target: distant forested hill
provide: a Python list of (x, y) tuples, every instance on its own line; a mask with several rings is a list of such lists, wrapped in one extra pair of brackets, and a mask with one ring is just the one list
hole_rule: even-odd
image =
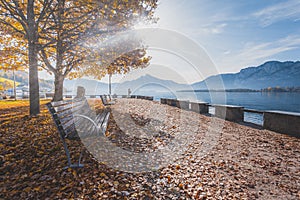
[(273, 88), (279, 87), (283, 88), (290, 87), (296, 87), (300, 86), (300, 61), (294, 62), (290, 61), (284, 62), (274, 61), (270, 61), (256, 67), (250, 67), (243, 69), (237, 73), (225, 74), (221, 74), (209, 77), (202, 81), (193, 84), (192, 86), (195, 90), (206, 89), (236, 89), (240, 88), (255, 89), (260, 89), (272, 87)]
[[(28, 73), (24, 71), (16, 71), (15, 74), (15, 78), (16, 82), (17, 82), (21, 85), (27, 85), (29, 84), (29, 80)], [(50, 80), (48, 80), (40, 79), (39, 83), (41, 88), (48, 88), (50, 89), (54, 87), (54, 81)], [(9, 71), (6, 71), (0, 70), (0, 77), (8, 79), (12, 81), (13, 81), (13, 73)]]

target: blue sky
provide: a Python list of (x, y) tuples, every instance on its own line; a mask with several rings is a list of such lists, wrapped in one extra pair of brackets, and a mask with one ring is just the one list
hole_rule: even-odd
[(237, 1), (223, 0), (161, 0), (156, 14), (160, 19), (157, 25), (155, 26), (181, 32), (196, 42), (205, 49), (220, 73), (238, 72), (242, 68), (250, 66), (256, 66), (270, 60), (278, 60), (283, 61), (290, 60), (294, 61), (299, 60), (300, 52), (300, 0), (262, 0), (255, 0), (251, 1), (241, 0)]
[[(153, 28), (168, 29), (170, 33), (175, 32), (196, 43), (205, 52), (214, 65), (212, 66), (206, 66), (202, 64), (196, 64), (197, 70), (174, 57), (170, 58), (170, 52), (174, 52), (174, 48), (166, 49), (169, 50), (169, 54), (158, 52), (148, 52), (152, 56), (151, 65), (146, 69), (133, 71), (132, 74), (123, 76), (114, 76), (112, 81), (124, 81), (136, 78), (147, 73), (163, 79), (170, 79), (182, 83), (191, 83), (200, 81), (211, 75), (222, 73), (234, 73), (238, 72), (243, 68), (260, 65), (267, 61), (273, 60), (284, 61), (297, 61), (300, 57), (300, 0), (254, 0), (250, 1), (242, 0), (237, 1), (223, 0), (161, 0), (155, 14), (159, 19), (158, 23), (150, 26)], [(187, 47), (179, 41), (176, 49), (187, 49)], [(156, 38), (157, 42), (166, 43), (166, 37)], [(192, 48), (186, 51), (192, 52), (196, 50)], [(143, 28), (146, 26), (142, 25), (137, 28)], [(102, 81), (106, 81), (105, 77)]]
[[(136, 78), (147, 73), (163, 79), (171, 79), (178, 82), (185, 83), (191, 83), (200, 81), (211, 75), (221, 73), (234, 73), (240, 71), (240, 69), (252, 66), (257, 66), (269, 60), (290, 61), (295, 61), (300, 60), (300, 0), (240, 0), (236, 1), (224, 0), (160, 0), (158, 8), (155, 14), (159, 19), (158, 23), (149, 27), (169, 30), (170, 34), (175, 33), (183, 36), (182, 41), (178, 41), (178, 46), (174, 49), (163, 46), (165, 49), (169, 50), (169, 54), (156, 51), (148, 52), (152, 56), (151, 65), (146, 69), (134, 71), (129, 75), (118, 76), (114, 75), (112, 81), (115, 82), (124, 81)], [(207, 55), (197, 55), (199, 58), (208, 57), (214, 65), (210, 66), (198, 63), (198, 73), (189, 65), (177, 58), (171, 58), (170, 53), (180, 49), (188, 49), (191, 43), (182, 44), (186, 39), (196, 43)], [(164, 43), (167, 38), (159, 37), (153, 38), (157, 43)], [(188, 51), (192, 54), (196, 49), (191, 47)], [(107, 76), (100, 81), (107, 82)], [(145, 25), (141, 25), (136, 28), (145, 28)], [(185, 59), (189, 60), (188, 55)], [(178, 55), (183, 52), (177, 52)]]

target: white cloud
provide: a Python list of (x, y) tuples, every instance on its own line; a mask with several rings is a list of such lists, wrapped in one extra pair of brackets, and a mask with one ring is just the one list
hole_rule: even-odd
[(226, 50), (222, 53), (225, 55), (227, 55), (231, 53), (231, 51), (230, 50)]
[(290, 0), (285, 2), (270, 6), (263, 9), (254, 13), (253, 12), (253, 16), (259, 19), (261, 23), (264, 27), (268, 26), (276, 22), (287, 19), (291, 19), (291, 20), (295, 21), (299, 20), (300, 16), (300, 1), (298, 0)]
[(222, 34), (220, 33), (224, 32), (224, 28), (228, 25), (226, 23), (222, 23), (220, 24), (213, 24), (207, 25), (199, 29), (199, 32), (201, 32), (205, 34)]
[(252, 66), (256, 64), (260, 64), (265, 61), (271, 59), (277, 54), (296, 49), (300, 49), (300, 36), (295, 35), (291, 35), (277, 41), (271, 42), (259, 43), (261, 44), (253, 43), (246, 43), (242, 49), (238, 52), (227, 54), (225, 54), (223, 58), (216, 62), (218, 67), (219, 67), (220, 71), (226, 69), (227, 72), (233, 71), (237, 71), (242, 68), (249, 66)]

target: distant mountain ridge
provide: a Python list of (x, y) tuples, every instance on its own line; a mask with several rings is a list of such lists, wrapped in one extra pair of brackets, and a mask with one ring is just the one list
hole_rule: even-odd
[[(68, 93), (76, 94), (77, 90), (77, 87), (80, 86), (84, 87), (86, 91), (86, 95), (91, 95), (98, 94), (96, 95), (104, 94), (108, 94), (108, 84), (95, 80), (86, 79), (82, 78), (83, 79), (76, 79), (72, 80), (66, 79), (65, 78), (64, 85), (65, 92), (70, 92)], [(113, 89), (117, 86), (116, 85), (114, 82), (112, 85), (112, 89)]]
[(180, 84), (175, 82), (171, 80), (165, 80), (157, 78), (148, 74), (146, 74), (136, 79), (123, 82), (116, 85), (114, 92), (118, 94), (127, 94), (129, 88), (133, 93), (142, 93), (145, 91), (151, 91), (162, 92), (167, 91), (174, 92), (174, 94), (177, 90), (192, 89), (189, 85), (185, 84)]
[(250, 67), (243, 69), (238, 73), (222, 74), (211, 76), (202, 81), (192, 84), (192, 86), (195, 90), (208, 89), (261, 89), (271, 87), (289, 87), (300, 86), (300, 61), (293, 62), (293, 61), (282, 62), (276, 61), (269, 61), (257, 67)]
[[(190, 85), (177, 83), (171, 80), (163, 80), (147, 74), (136, 79), (119, 83), (112, 83), (112, 93), (121, 94), (127, 94), (129, 88), (132, 92), (132, 94), (146, 94), (152, 91), (155, 92), (167, 92), (176, 93), (176, 91), (185, 90), (218, 90), (245, 89), (258, 90), (270, 87), (273, 88), (279, 87), (283, 88), (288, 87), (300, 87), (300, 61), (293, 62), (293, 61), (282, 62), (276, 61), (269, 61), (257, 67), (251, 67), (245, 68), (236, 73), (222, 74), (211, 76), (202, 81), (200, 81)], [(65, 91), (76, 93), (77, 86), (84, 86), (86, 89), (86, 94), (108, 94), (108, 84), (95, 80), (84, 79), (70, 80), (66, 79), (64, 83)], [(20, 82), (20, 84), (28, 84), (28, 72), (16, 72), (16, 81)], [(42, 87), (54, 89), (54, 80), (44, 80), (40, 79), (40, 87)], [(0, 77), (12, 79), (10, 74), (0, 70)]]
[[(29, 85), (28, 72), (24, 71), (16, 71), (15, 74), (15, 78), (16, 82), (18, 82), (22, 85)], [(39, 79), (39, 84), (40, 88), (54, 88), (54, 82), (53, 80), (49, 80)], [(9, 79), (9, 80), (13, 81), (13, 75), (11, 71), (6, 72), (2, 70), (0, 70), (0, 77)]]

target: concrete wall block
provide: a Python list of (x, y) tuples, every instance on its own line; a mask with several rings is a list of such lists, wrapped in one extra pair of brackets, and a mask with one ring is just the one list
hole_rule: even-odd
[(221, 105), (215, 105), (215, 116), (219, 118), (235, 122), (240, 122), (244, 121), (244, 108), (239, 106)]
[(160, 101), (161, 104), (167, 104), (167, 99), (163, 98), (161, 98)]
[(172, 99), (168, 99), (166, 100), (167, 104), (167, 105), (172, 106)]
[(180, 108), (184, 110), (190, 110), (190, 102), (188, 101), (178, 101), (179, 105), (179, 109)]
[(191, 102), (190, 105), (190, 109), (195, 112), (198, 113), (203, 114), (207, 114), (209, 110), (209, 108), (208, 103), (203, 103)]
[(285, 112), (277, 111), (268, 111), (264, 113), (264, 119), (263, 128), (281, 133), (287, 134), (296, 137), (300, 138), (300, 114), (298, 113)]

